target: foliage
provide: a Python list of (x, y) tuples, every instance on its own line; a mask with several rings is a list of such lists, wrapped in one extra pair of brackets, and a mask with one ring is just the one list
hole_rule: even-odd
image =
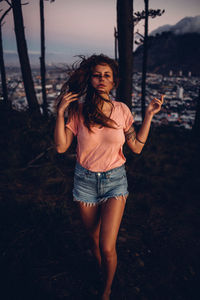
[[(137, 25), (141, 20), (145, 19), (146, 14), (144, 10), (141, 12), (139, 11), (135, 12), (133, 17), (134, 25)], [(152, 18), (154, 18), (158, 16), (161, 16), (165, 11), (166, 10), (156, 9), (157, 10), (153, 9), (149, 9), (148, 12), (148, 16)]]
[[(140, 21), (145, 19), (146, 17), (146, 12), (144, 9), (142, 12), (138, 11), (133, 14), (133, 21), (135, 27)], [(148, 12), (148, 17), (154, 18), (158, 16), (162, 16), (162, 15), (165, 11), (166, 10), (156, 9), (149, 9)], [(137, 30), (136, 34), (140, 37), (139, 40), (135, 40), (135, 44), (140, 45), (144, 43), (144, 35), (140, 33)]]

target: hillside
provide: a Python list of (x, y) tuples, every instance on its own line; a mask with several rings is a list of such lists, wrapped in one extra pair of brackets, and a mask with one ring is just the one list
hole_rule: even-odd
[[(200, 76), (200, 34), (196, 33), (189, 33), (181, 35), (176, 35), (171, 32), (166, 32), (153, 36), (149, 36), (149, 40), (148, 45), (149, 45), (148, 56), (148, 72), (153, 72), (168, 75), (171, 69), (175, 73), (182, 69), (183, 74), (187, 76), (189, 70), (191, 71), (193, 76)], [(143, 47), (141, 44), (134, 53), (134, 71), (141, 72), (142, 68)]]
[[(100, 280), (88, 247), (88, 239), (82, 227), (77, 208), (72, 202), (73, 175), (75, 160), (73, 147), (66, 154), (56, 154), (52, 146), (55, 119), (31, 121), (26, 113), (13, 112), (7, 115), (0, 115), (0, 130), (2, 138), (0, 142), (1, 158), (0, 230), (1, 234), (0, 244), (1, 280), (2, 287), (0, 293), (0, 299), (31, 300), (64, 300), (68, 299), (85, 300), (98, 299), (97, 294), (100, 288)], [(199, 145), (190, 131), (171, 127), (152, 127), (149, 138), (141, 155), (135, 155), (125, 148), (126, 164), (130, 193), (120, 230), (117, 247), (119, 262), (111, 299), (120, 300), (124, 299), (131, 300), (175, 300), (200, 299), (199, 285), (200, 275), (199, 247), (200, 243), (199, 194), (200, 176)]]

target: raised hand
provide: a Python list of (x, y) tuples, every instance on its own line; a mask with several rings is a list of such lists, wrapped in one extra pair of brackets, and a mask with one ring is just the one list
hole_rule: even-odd
[(67, 108), (71, 102), (77, 101), (78, 99), (78, 94), (75, 94), (71, 92), (70, 92), (68, 93), (67, 93), (63, 95), (58, 107), (58, 113), (64, 113)]
[(161, 95), (161, 99), (154, 98), (149, 104), (146, 110), (146, 113), (154, 115), (160, 111), (163, 103), (164, 101), (164, 95)]

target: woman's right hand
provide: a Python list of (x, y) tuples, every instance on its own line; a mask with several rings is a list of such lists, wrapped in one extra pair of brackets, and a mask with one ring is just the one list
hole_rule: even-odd
[(65, 110), (66, 110), (70, 103), (78, 100), (78, 94), (75, 94), (71, 92), (67, 92), (69, 93), (64, 94), (61, 101), (60, 102), (58, 108), (58, 113), (60, 114), (64, 114)]

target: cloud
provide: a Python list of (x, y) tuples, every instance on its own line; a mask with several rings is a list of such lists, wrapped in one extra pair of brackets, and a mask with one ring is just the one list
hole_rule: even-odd
[(196, 16), (194, 17), (186, 17), (182, 19), (174, 25), (164, 25), (159, 27), (155, 30), (151, 32), (151, 35), (155, 35), (158, 33), (166, 32), (170, 31), (176, 34), (195, 33), (200, 33), (200, 16)]
[(200, 16), (195, 16), (197, 17), (187, 17), (178, 22), (173, 28), (172, 28), (175, 33), (176, 34), (193, 33), (200, 33)]

